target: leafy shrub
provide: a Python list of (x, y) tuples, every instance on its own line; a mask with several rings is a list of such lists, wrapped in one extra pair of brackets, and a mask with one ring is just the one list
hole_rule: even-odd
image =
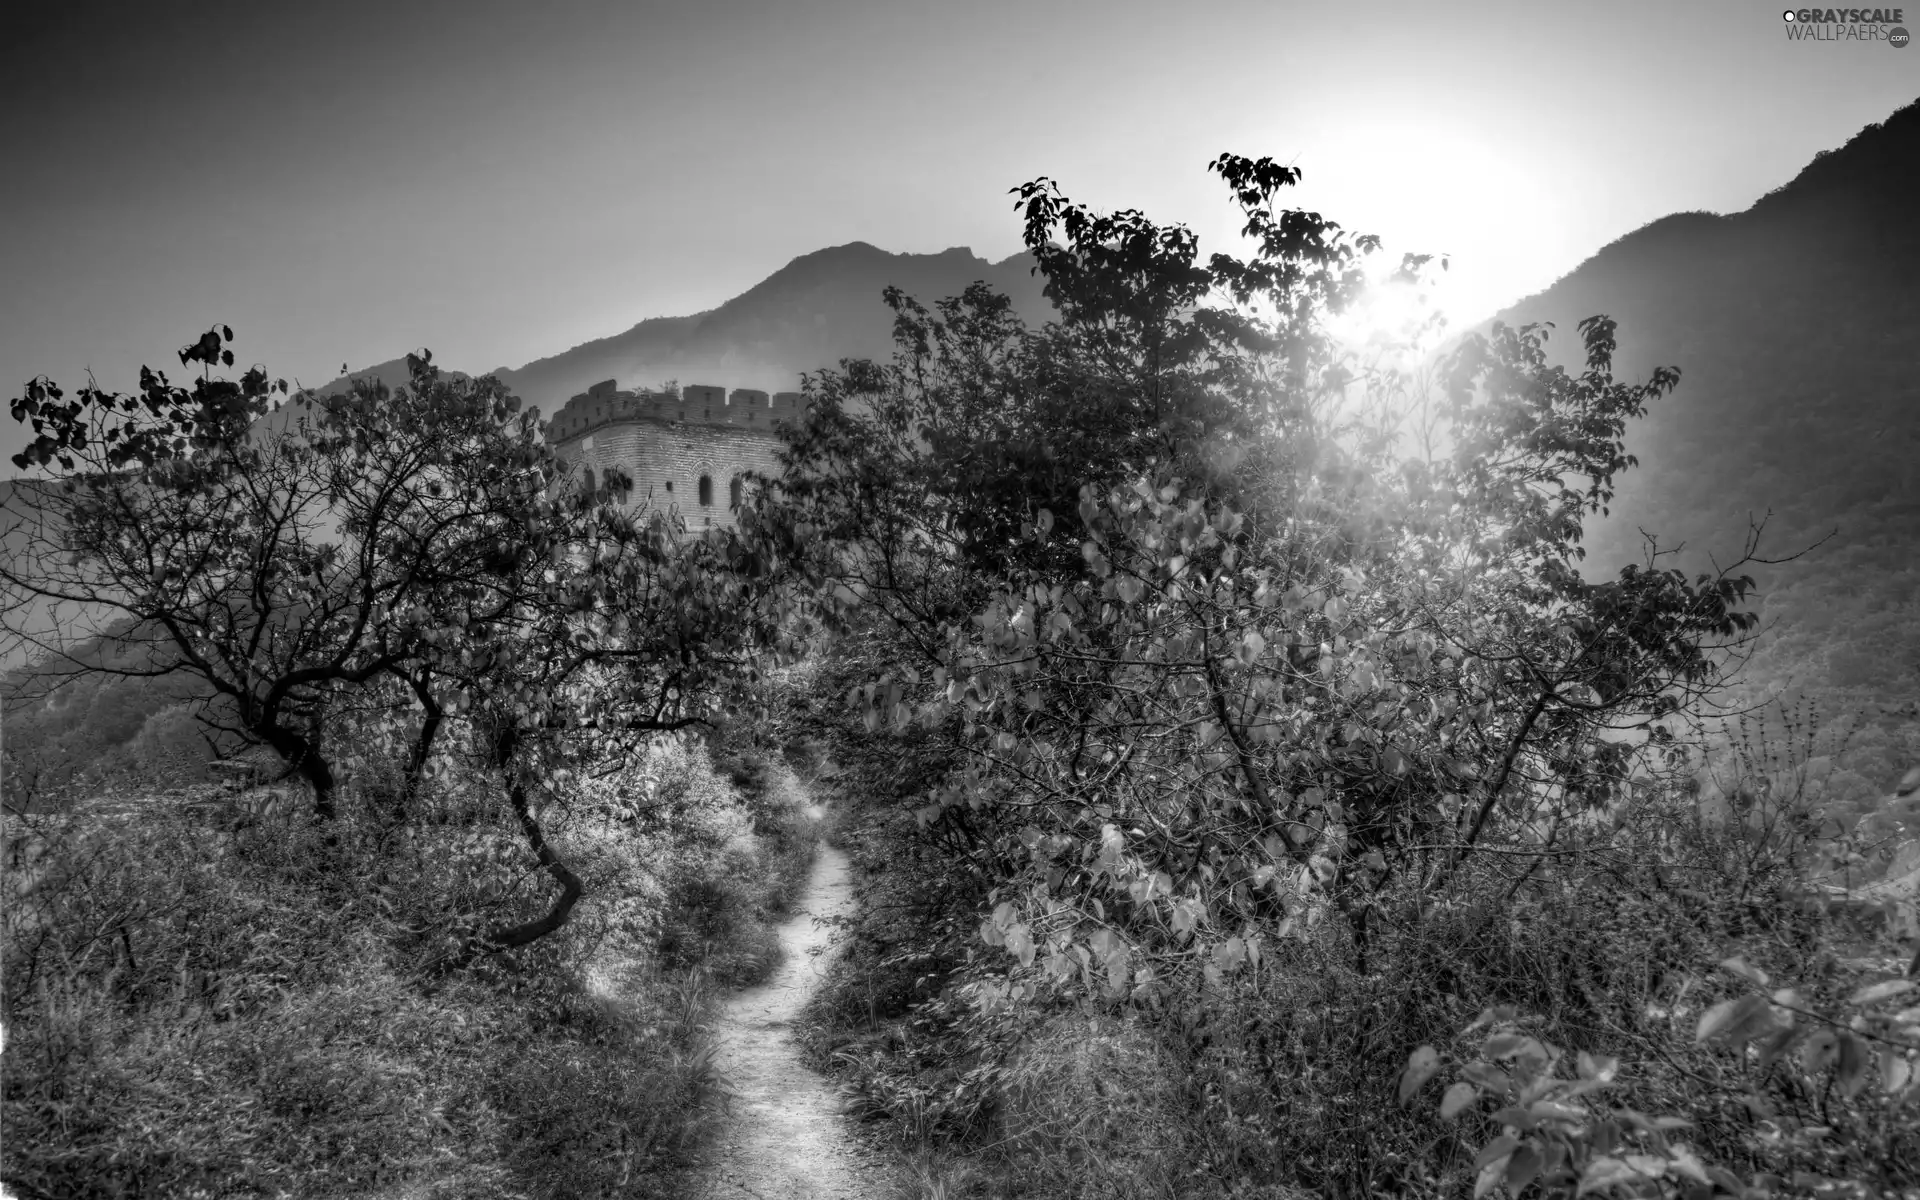
[[(1039, 988), (1024, 1002), (1013, 990), (1032, 979), (1003, 957), (966, 956), (982, 904), (933, 879), (938, 832), (881, 796), (858, 801), (869, 781), (857, 772), (845, 782), (863, 892), (872, 902), (810, 1015), (809, 1044), (841, 1074), (855, 1107), (946, 1164), (950, 1195), (1062, 1196), (1090, 1194), (1424, 1196), (1470, 1194), (1491, 1165), (1490, 1190), (1535, 1170), (1531, 1195), (1572, 1194), (1588, 1171), (1603, 1194), (1687, 1194), (1690, 1187), (1748, 1196), (1900, 1194), (1920, 1181), (1920, 1153), (1909, 1054), (1848, 1054), (1846, 1076), (1836, 1046), (1867, 1044), (1911, 1004), (1888, 924), (1857, 924), (1808, 881), (1833, 859), (1832, 832), (1811, 820), (1792, 764), (1733, 754), (1724, 780), (1754, 797), (1741, 820), (1712, 819), (1686, 790), (1649, 789), (1606, 819), (1580, 852), (1471, 860), (1440, 904), (1385, 890), (1365, 923), (1329, 919), (1267, 949), (1257, 965), (1157, 1001), (1153, 992), (1089, 1005)], [(1523, 1128), (1510, 1146), (1491, 1097), (1441, 1118), (1430, 1098), (1401, 1110), (1393, 1088), (1422, 1044), (1466, 1070), (1477, 1060), (1514, 1080), (1518, 1055), (1482, 1054), (1494, 1032), (1541, 1049), (1519, 1069), (1518, 1095), (1571, 1104), (1583, 1061), (1615, 1061), (1593, 1121), (1542, 1126), (1529, 1158)], [(1809, 1010), (1784, 1050), (1730, 1054), (1725, 1030), (1697, 1037), (1710, 1012), (1735, 1034), (1779, 1036), (1776, 994)], [(1077, 1050), (1128, 1030), (1102, 1072)], [(1733, 953), (1766, 975), (1766, 985), (1714, 965)], [(1553, 1138), (1584, 1128), (1555, 1166), (1547, 1157)], [(942, 921), (962, 935), (943, 943)]]
[(1187, 1097), (1182, 1065), (1159, 1036), (1139, 1021), (1068, 1013), (1053, 1018), (1027, 1036), (1005, 1075), (998, 1127), (1018, 1150), (1020, 1168), (1034, 1190), (1049, 1195), (1084, 1197), (1156, 1197), (1180, 1192), (1186, 1150), (1181, 1144)]
[(659, 941), (659, 954), (664, 965), (681, 969), (703, 961), (709, 964), (717, 982), (731, 986), (753, 984), (768, 978), (779, 964), (779, 942), (771, 928), (755, 923), (758, 887), (750, 875), (740, 874), (756, 864), (742, 855), (703, 876), (681, 880), (669, 896)]

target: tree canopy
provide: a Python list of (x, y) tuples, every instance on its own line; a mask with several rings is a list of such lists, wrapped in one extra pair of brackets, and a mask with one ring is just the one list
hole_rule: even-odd
[[(1413, 415), (1366, 402), (1382, 388), (1325, 330), (1364, 285), (1363, 262), (1379, 245), (1275, 200), (1298, 177), (1281, 166), (1224, 155), (1213, 164), (1244, 213), (1254, 256), (1200, 258), (1193, 235), (1131, 211), (1100, 218), (1069, 202), (1045, 179), (1015, 190), (1059, 320), (1030, 329), (983, 286), (928, 309), (893, 291), (898, 351), (892, 363), (852, 362), (809, 379), (816, 402), (789, 455), (780, 517), (847, 621), (870, 626), (890, 649), (881, 673), (853, 696), (871, 730), (924, 733), (952, 747), (954, 771), (921, 797), (922, 822), (966, 821), (972, 851), (999, 882), (983, 937), (1013, 952), (1017, 984), (1150, 998), (1184, 973), (1231, 971), (1335, 907), (1361, 929), (1379, 902), (1433, 903), (1466, 854), (1515, 839), (1551, 842), (1658, 771), (1675, 733), (1667, 718), (1713, 687), (1721, 659), (1751, 628), (1739, 566), (1694, 579), (1650, 562), (1593, 585), (1577, 572), (1583, 519), (1604, 510), (1625, 469), (1624, 429), (1678, 381), (1671, 368), (1638, 385), (1614, 380), (1612, 322), (1584, 321), (1585, 371), (1549, 367), (1539, 326), (1466, 338), (1443, 363), (1422, 453), (1403, 435)], [(1429, 260), (1408, 255), (1398, 274), (1416, 278)]]
[(361, 384), (343, 395), (292, 397), (291, 421), (265, 422), (277, 385), (256, 367), (236, 382), (212, 376), (234, 360), (222, 327), (180, 353), (207, 369), (188, 389), (146, 369), (137, 397), (86, 389), (69, 402), (50, 380), (35, 380), (13, 409), (39, 436), (17, 465), (57, 465), (59, 486), (16, 494), (15, 514), (29, 551), (0, 574), (11, 593), (110, 612), (111, 659), (48, 647), (39, 682), (51, 688), (78, 674), (190, 678), (198, 693), (197, 715), (208, 727), (275, 750), (311, 787), (316, 819), (334, 818), (343, 760), (359, 761), (364, 726), (345, 736), (346, 714), (382, 712), (385, 732), (404, 727), (408, 749), (396, 785), (371, 796), (401, 825), (453, 722), (472, 733), (475, 758), (502, 777), (530, 848), (563, 890), (548, 918), (489, 938), (496, 947), (532, 939), (562, 922), (580, 886), (544, 842), (531, 795), (564, 796), (569, 770), (625, 753), (639, 736), (700, 725), (781, 635), (774, 558), (754, 544), (751, 505), (736, 532), (691, 537), (666, 514), (616, 503), (631, 485), (612, 477), (596, 490), (579, 486), (545, 439), (543, 422), (495, 379), (447, 377), (424, 354), (410, 358), (410, 385)]

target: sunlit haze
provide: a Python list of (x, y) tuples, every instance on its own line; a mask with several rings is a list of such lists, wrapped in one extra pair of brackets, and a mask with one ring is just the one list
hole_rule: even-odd
[[(11, 8), (0, 34), (10, 53), (0, 131), (5, 162), (0, 371), (12, 396), (35, 374), (120, 388), (214, 322), (233, 324), (241, 357), (311, 385), (425, 345), (445, 364), (474, 371), (521, 364), (657, 316), (698, 313), (742, 292), (798, 255), (859, 239), (897, 253), (965, 247), (996, 261), (1021, 248), (1008, 188), (1047, 174), (1074, 200), (1190, 224), (1206, 251), (1232, 244), (1236, 213), (1205, 163), (1221, 151), (1272, 156), (1306, 172), (1292, 203), (1385, 238), (1388, 249), (1452, 255), (1438, 302), (1459, 324), (1548, 285), (1607, 242), (1673, 210), (1738, 210), (1920, 92), (1920, 51), (1788, 43), (1776, 8), (1749, 3), (1506, 4), (1074, 3), (757, 2), (508, 4), (468, 0), (441, 4), (72, 3)], [(22, 431), (5, 421), (0, 447), (18, 449)]]

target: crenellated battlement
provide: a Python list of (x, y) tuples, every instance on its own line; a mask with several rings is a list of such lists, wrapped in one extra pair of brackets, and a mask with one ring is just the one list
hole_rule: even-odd
[(621, 391), (609, 379), (570, 399), (549, 424), (547, 438), (579, 487), (593, 491), (617, 469), (634, 485), (620, 503), (678, 511), (691, 531), (733, 527), (753, 476), (776, 477), (781, 473), (780, 455), (784, 445), (776, 423), (802, 419), (810, 406), (803, 394), (693, 385), (665, 391)]
[(606, 380), (571, 398), (551, 420), (547, 439), (557, 445), (585, 437), (601, 427), (626, 422), (649, 422), (668, 425), (702, 425), (775, 435), (777, 422), (804, 418), (809, 402), (798, 392), (769, 393), (755, 389), (728, 389), (710, 385), (688, 385), (675, 390), (651, 391), (618, 390), (614, 380)]

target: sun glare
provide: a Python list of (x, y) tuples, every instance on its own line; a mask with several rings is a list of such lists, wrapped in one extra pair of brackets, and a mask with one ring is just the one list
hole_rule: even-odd
[(1375, 279), (1355, 304), (1326, 320), (1327, 331), (1341, 347), (1372, 360), (1398, 361), (1420, 359), (1437, 347), (1448, 330), (1443, 308), (1437, 300), (1431, 283), (1390, 282), (1385, 276)]

